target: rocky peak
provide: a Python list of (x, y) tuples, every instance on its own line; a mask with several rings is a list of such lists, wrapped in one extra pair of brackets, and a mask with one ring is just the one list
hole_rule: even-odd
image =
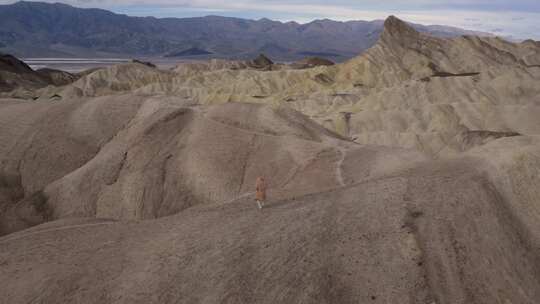
[(398, 39), (417, 38), (420, 34), (412, 26), (405, 22), (394, 16), (390, 16), (385, 20), (384, 25), (383, 32), (381, 38), (384, 40), (392, 39), (393, 40)]
[(263, 54), (260, 54), (258, 57), (253, 60), (252, 59), (251, 65), (256, 68), (266, 68), (270, 67), (275, 63)]
[(0, 69), (3, 70), (15, 73), (32, 73), (33, 71), (27, 64), (22, 61), (11, 55), (5, 54), (1, 54), (0, 52)]

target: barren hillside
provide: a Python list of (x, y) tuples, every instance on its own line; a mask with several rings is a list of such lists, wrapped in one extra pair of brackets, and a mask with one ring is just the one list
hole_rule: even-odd
[[(31, 96), (22, 96), (16, 91), (5, 92), (0, 106), (0, 303), (439, 303), (455, 304), (537, 303), (540, 296), (540, 46), (534, 42), (514, 44), (495, 38), (464, 37), (447, 39), (428, 37), (390, 16), (378, 43), (366, 52), (343, 64), (309, 67), (217, 61), (180, 65), (170, 72), (134, 63), (94, 71), (69, 84), (31, 90)], [(269, 185), (269, 202), (260, 211), (253, 200), (255, 178), (265, 176)]]

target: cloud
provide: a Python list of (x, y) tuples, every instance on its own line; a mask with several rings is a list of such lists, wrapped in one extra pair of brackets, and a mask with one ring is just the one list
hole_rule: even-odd
[[(492, 32), (497, 29), (497, 35), (511, 35), (516, 37), (540, 39), (540, 1), (536, 0), (388, 0), (336, 0), (332, 1), (312, 0), (243, 0), (237, 1), (205, 0), (84, 0), (53, 0), (45, 2), (55, 2), (59, 1), (81, 7), (97, 7), (131, 15), (165, 17), (176, 17), (199, 16), (211, 14), (216, 14), (256, 19), (266, 17), (283, 21), (307, 22), (316, 19), (328, 18), (338, 20), (366, 20), (383, 19), (392, 14), (411, 22), (426, 24), (436, 24), (460, 27), (468, 29)], [(12, 3), (13, 1), (0, 0), (0, 3)]]

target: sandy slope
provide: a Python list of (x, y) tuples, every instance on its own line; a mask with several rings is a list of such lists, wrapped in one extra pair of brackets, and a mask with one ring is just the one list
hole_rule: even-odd
[[(533, 202), (503, 190), (538, 189), (538, 180), (525, 185), (516, 175), (522, 172), (510, 170), (505, 176), (475, 156), (469, 156), (462, 159), (423, 164), (410, 169), (330, 190), (281, 199), (276, 194), (267, 209), (258, 212), (250, 198), (193, 207), (177, 215), (157, 220), (137, 222), (71, 222), (64, 225), (29, 229), (0, 239), (3, 280), (2, 297), (6, 303), (44, 302), (125, 303), (271, 303), (433, 303), (535, 303), (540, 295), (538, 248), (538, 211)], [(518, 182), (515, 186), (496, 188), (498, 182), (505, 178)], [(362, 162), (363, 158), (351, 156), (343, 168)], [(532, 158), (518, 157), (536, 162), (540, 160), (536, 149), (536, 156)], [(363, 147), (354, 150), (361, 157)], [(520, 166), (520, 161), (509, 166)]]
[[(420, 35), (395, 18), (388, 19), (380, 42), (366, 53), (341, 65), (301, 70), (260, 71), (229, 66), (220, 62), (162, 71), (138, 64), (123, 65), (96, 71), (65, 87), (41, 89), (39, 100), (0, 99), (0, 234), (0, 303), (464, 303), (537, 303), (540, 298), (540, 148), (538, 44), (534, 43), (512, 44), (497, 39), (468, 37), (445, 40)], [(252, 199), (254, 181), (258, 175), (265, 175), (270, 185), (268, 208), (258, 211)]]

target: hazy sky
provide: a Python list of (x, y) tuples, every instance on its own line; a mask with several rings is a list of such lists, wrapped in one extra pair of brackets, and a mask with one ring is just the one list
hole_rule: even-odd
[[(63, 1), (43, 1), (47, 2), (61, 2), (81, 7), (96, 7), (135, 16), (180, 17), (218, 15), (257, 19), (264, 17), (277, 20), (288, 21), (292, 20), (303, 23), (318, 19), (327, 18), (337, 20), (365, 20), (382, 19), (392, 14), (408, 21), (425, 24), (436, 24), (456, 26), (464, 28), (490, 32), (505, 36), (513, 36), (517, 38), (529, 38), (540, 39), (540, 0), (336, 0), (332, 1), (312, 0), (244, 0), (238, 1), (230, 0), (118, 0), (67, 0)], [(0, 3), (12, 3), (16, 1), (0, 0)]]

